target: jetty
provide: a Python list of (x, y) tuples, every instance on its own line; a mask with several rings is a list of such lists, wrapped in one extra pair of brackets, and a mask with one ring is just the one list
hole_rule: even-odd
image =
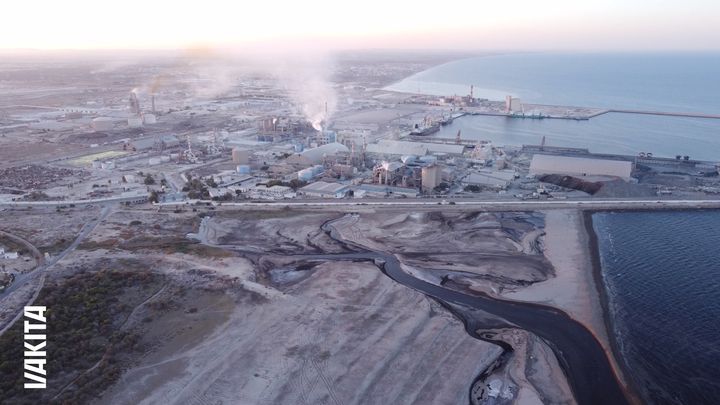
[(648, 115), (665, 116), (682, 117), (695, 118), (716, 119), (720, 119), (720, 114), (693, 113), (689, 112), (675, 112), (653, 111), (642, 110), (620, 109), (609, 109), (604, 113), (614, 113), (635, 114)]

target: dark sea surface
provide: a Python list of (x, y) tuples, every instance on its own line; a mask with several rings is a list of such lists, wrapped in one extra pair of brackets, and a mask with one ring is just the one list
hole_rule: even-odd
[(608, 293), (611, 320), (618, 345), (631, 377), (645, 398), (654, 404), (720, 404), (720, 211), (664, 211), (652, 212), (597, 213), (593, 215), (593, 226), (598, 238), (603, 280)]
[[(720, 53), (574, 54), (542, 54), (513, 54), (465, 59), (441, 65), (419, 73), (388, 87), (392, 90), (444, 95), (468, 94), (470, 84), (475, 85), (475, 96), (500, 101), (508, 94), (521, 98), (523, 102), (556, 105), (720, 114)], [(641, 152), (652, 152), (659, 156), (687, 155), (701, 160), (720, 160), (720, 120), (619, 114), (614, 113), (597, 117), (588, 121), (512, 119), (501, 117), (464, 117), (443, 128), (436, 136), (454, 138), (460, 128), (463, 138), (490, 140), (499, 145), (539, 144), (544, 135), (548, 145), (584, 147), (594, 152), (634, 154)]]

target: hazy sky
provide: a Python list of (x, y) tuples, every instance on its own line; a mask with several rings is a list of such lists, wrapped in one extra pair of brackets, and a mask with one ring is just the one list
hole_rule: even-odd
[(315, 48), (396, 48), (505, 49), (541, 50), (550, 49), (597, 50), (720, 49), (720, 1), (716, 0), (491, 0), (450, 1), (400, 0), (300, 0), (290, 1), (268, 0), (202, 0), (198, 1), (144, 0), (103, 1), (99, 0), (8, 0), (3, 2), (0, 20), (0, 48), (82, 49), (95, 48), (172, 48), (230, 46), (262, 48), (307, 46)]

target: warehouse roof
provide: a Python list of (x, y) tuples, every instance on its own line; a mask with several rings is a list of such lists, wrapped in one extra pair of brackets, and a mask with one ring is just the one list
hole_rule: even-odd
[(300, 191), (304, 193), (323, 194), (330, 195), (334, 195), (346, 191), (349, 187), (343, 184), (320, 181), (309, 184), (301, 188)]
[(530, 169), (530, 174), (563, 174), (584, 176), (589, 175), (599, 175), (619, 177), (625, 179), (629, 179), (632, 171), (632, 162), (628, 161), (561, 156), (553, 155), (535, 154), (531, 162)]
[(339, 153), (349, 153), (349, 149), (345, 145), (336, 142), (330, 143), (314, 148), (305, 150), (299, 154), (311, 162), (316, 164), (322, 162), (324, 156), (328, 155), (329, 156), (335, 155)]
[(369, 144), (367, 147), (367, 152), (381, 154), (404, 155), (415, 155), (422, 156), (431, 153), (462, 154), (464, 151), (464, 145), (435, 143), (429, 142), (417, 142), (390, 140), (384, 139), (375, 144)]

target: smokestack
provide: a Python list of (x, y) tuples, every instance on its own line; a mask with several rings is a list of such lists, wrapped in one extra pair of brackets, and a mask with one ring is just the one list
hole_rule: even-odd
[(131, 112), (136, 115), (139, 115), (141, 110), (140, 107), (139, 101), (137, 97), (136, 91), (134, 88), (132, 92), (131, 90), (129, 102)]
[(156, 112), (155, 101), (155, 96), (153, 93), (151, 96), (151, 104), (152, 112), (154, 113)]

